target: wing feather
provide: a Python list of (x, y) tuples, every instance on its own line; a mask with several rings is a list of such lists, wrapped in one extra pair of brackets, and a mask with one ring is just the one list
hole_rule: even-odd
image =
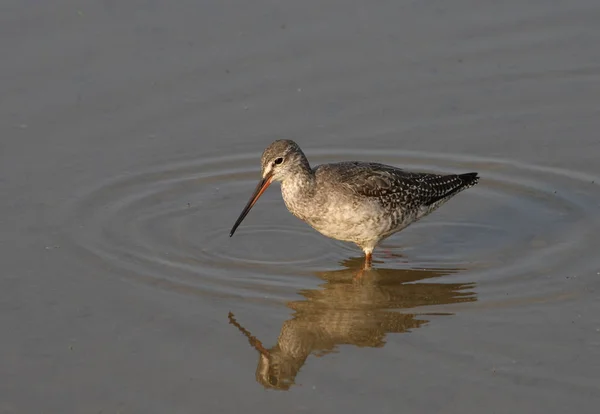
[(428, 206), (449, 197), (462, 190), (476, 184), (478, 178), (476, 173), (443, 175), (417, 172), (409, 172), (396, 167), (377, 163), (355, 162), (344, 162), (316, 167), (317, 173), (329, 176), (324, 178), (335, 181), (356, 195), (379, 199), (382, 204), (392, 204), (400, 207), (415, 208), (422, 206)]

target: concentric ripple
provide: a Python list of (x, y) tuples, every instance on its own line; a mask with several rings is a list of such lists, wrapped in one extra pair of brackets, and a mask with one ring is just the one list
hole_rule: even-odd
[[(80, 194), (68, 212), (67, 235), (80, 257), (133, 280), (160, 288), (222, 295), (280, 299), (306, 287), (315, 272), (339, 267), (338, 262), (361, 253), (357, 247), (323, 237), (287, 212), (276, 186), (265, 193), (232, 239), (228, 232), (255, 185), (259, 175), (259, 152), (155, 167), (151, 170), (120, 177)], [(430, 216), (389, 239), (376, 252), (375, 265), (390, 268), (455, 268), (468, 269), (448, 277), (476, 283), (481, 290), (480, 298), (520, 297), (552, 295), (564, 290), (564, 276), (593, 270), (598, 264), (594, 252), (600, 228), (600, 197), (596, 178), (583, 174), (498, 160), (406, 152), (394, 154), (387, 151), (333, 151), (306, 152), (313, 164), (353, 159), (372, 160), (409, 169), (444, 173), (478, 171), (482, 178), (479, 185), (462, 193)]]

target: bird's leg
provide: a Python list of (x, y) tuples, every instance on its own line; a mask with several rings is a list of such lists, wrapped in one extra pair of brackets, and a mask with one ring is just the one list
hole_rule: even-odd
[(365, 257), (364, 270), (368, 270), (371, 268), (372, 260), (372, 251), (365, 251)]
[(361, 279), (365, 271), (367, 271), (371, 269), (372, 258), (372, 254), (371, 251), (365, 251), (365, 259), (363, 267), (359, 270), (357, 274), (355, 275), (354, 280), (358, 280)]

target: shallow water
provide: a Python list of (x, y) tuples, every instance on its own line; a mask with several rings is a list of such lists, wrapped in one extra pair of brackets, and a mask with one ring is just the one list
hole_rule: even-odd
[[(600, 7), (597, 2), (580, 0), (564, 4), (508, 2), (382, 2), (378, 3), (306, 2), (285, 5), (266, 2), (181, 2), (176, 8), (153, 2), (55, 2), (51, 5), (12, 1), (3, 6), (0, 43), (10, 56), (1, 66), (0, 139), (0, 256), (4, 269), (0, 279), (0, 377), (0, 412), (399, 412), (596, 412), (600, 399), (600, 255), (600, 138), (600, 52)], [(292, 138), (300, 144), (312, 164), (348, 160), (378, 161), (408, 169), (442, 173), (479, 171), (481, 182), (452, 199), (436, 212), (389, 239), (375, 250), (373, 269), (363, 272), (361, 252), (356, 246), (325, 238), (287, 212), (276, 184), (265, 193), (231, 239), (229, 231), (259, 178), (260, 153), (276, 138)]]
[[(181, 162), (115, 178), (94, 188), (85, 188), (65, 210), (69, 236), (61, 243), (78, 254), (122, 270), (133, 281), (167, 289), (183, 290), (195, 294), (282, 302), (295, 297), (297, 291), (314, 285), (314, 274), (341, 267), (346, 258), (363, 254), (356, 246), (324, 237), (290, 215), (283, 206), (279, 191), (272, 189), (266, 193), (232, 239), (228, 231), (257, 180), (257, 162), (261, 153), (250, 153)], [(597, 233), (600, 227), (596, 178), (592, 175), (492, 159), (460, 156), (366, 150), (349, 151), (329, 149), (308, 153), (313, 162), (363, 158), (401, 166), (407, 169), (444, 173), (477, 170), (483, 178), (478, 186), (462, 193), (429, 217), (383, 243), (374, 253), (375, 265), (395, 269), (456, 269), (460, 280), (472, 279), (479, 283), (488, 300), (499, 299), (508, 294), (513, 301), (518, 298), (541, 299), (565, 292), (565, 284), (543, 275), (550, 271), (560, 274), (573, 267), (572, 258), (576, 254), (585, 257), (576, 265), (580, 269), (594, 270)]]

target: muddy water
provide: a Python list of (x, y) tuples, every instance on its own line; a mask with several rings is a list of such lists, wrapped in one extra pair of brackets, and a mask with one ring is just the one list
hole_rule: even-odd
[[(176, 7), (150, 2), (54, 2), (50, 5), (8, 1), (3, 7), (0, 43), (7, 57), (0, 66), (0, 156), (1, 224), (0, 329), (0, 412), (399, 412), (595, 412), (600, 402), (600, 255), (600, 138), (600, 52), (600, 5), (582, 0), (563, 4), (510, 2), (396, 3), (303, 2), (293, 6), (268, 3), (182, 2)], [(361, 273), (361, 251), (354, 246), (325, 238), (287, 213), (276, 185), (265, 193), (232, 239), (227, 234), (258, 180), (260, 151), (275, 138), (295, 138), (313, 164), (352, 159), (376, 161), (416, 170), (444, 173), (478, 171), (483, 179), (428, 217), (386, 241), (375, 251), (373, 269)]]

